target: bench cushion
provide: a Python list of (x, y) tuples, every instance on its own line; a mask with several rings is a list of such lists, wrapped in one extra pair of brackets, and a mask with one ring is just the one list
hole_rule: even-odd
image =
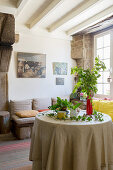
[(18, 116), (14, 115), (12, 116), (12, 120), (18, 124), (20, 124), (21, 125), (34, 123), (35, 119), (35, 117), (25, 118), (19, 118)]
[(25, 111), (20, 111), (16, 112), (16, 115), (21, 118), (25, 118), (34, 117), (38, 114), (38, 111), (34, 110), (23, 110)]

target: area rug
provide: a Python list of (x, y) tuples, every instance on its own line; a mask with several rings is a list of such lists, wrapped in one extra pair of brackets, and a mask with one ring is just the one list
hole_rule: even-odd
[(29, 170), (33, 169), (31, 167), (32, 162), (30, 161), (29, 160), (30, 141), (30, 139), (26, 139), (28, 140), (15, 140), (9, 141), (11, 140), (7, 141), (0, 141), (0, 170)]
[(28, 165), (30, 166), (26, 166), (19, 168), (15, 168), (12, 170), (32, 170), (32, 165)]

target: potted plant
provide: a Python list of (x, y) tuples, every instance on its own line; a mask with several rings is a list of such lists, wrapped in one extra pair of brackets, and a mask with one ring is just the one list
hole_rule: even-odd
[(68, 101), (67, 100), (67, 99), (64, 100), (59, 97), (57, 97), (57, 103), (53, 105), (48, 107), (49, 109), (54, 110), (55, 110), (56, 114), (57, 112), (57, 117), (60, 119), (66, 118), (66, 114), (68, 113), (68, 108), (70, 111), (70, 113), (71, 117), (75, 116), (76, 110), (81, 104), (82, 103), (75, 102), (78, 104), (75, 105), (72, 103)]
[(96, 86), (97, 84), (97, 80), (101, 75), (100, 76), (99, 71), (107, 69), (106, 68), (106, 67), (104, 63), (105, 62), (100, 61), (99, 57), (96, 57), (95, 60), (95, 65), (92, 70), (88, 69), (84, 70), (83, 68), (79, 68), (77, 67), (71, 68), (71, 74), (75, 74), (75, 72), (78, 76), (78, 80), (75, 86), (74, 85), (73, 93), (76, 92), (79, 87), (81, 87), (82, 92), (87, 94), (87, 114), (90, 115), (92, 114), (92, 94), (96, 93), (98, 90)]
[(48, 107), (49, 109), (54, 110), (56, 111), (57, 115), (57, 116), (59, 119), (66, 118), (66, 113), (69, 111), (67, 109), (69, 108), (71, 103), (68, 101), (67, 100), (67, 99), (64, 100), (59, 97), (57, 97), (57, 103), (53, 105)]
[(75, 102), (78, 104), (75, 105), (71, 103), (70, 106), (70, 117), (78, 116), (77, 115), (77, 109), (81, 104), (82, 103)]

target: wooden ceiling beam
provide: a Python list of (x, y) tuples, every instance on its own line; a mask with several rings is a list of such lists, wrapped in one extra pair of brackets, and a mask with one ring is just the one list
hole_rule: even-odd
[(86, 0), (88, 1), (84, 1), (84, 2), (80, 4), (66, 15), (60, 19), (56, 22), (51, 25), (48, 30), (51, 32), (57, 29), (61, 26), (63, 25), (75, 17), (76, 17), (85, 11), (90, 8), (94, 5), (100, 1), (103, 1), (101, 0)]
[(18, 0), (17, 3), (17, 8), (20, 6), (23, 0)]
[(71, 29), (67, 31), (66, 30), (67, 35), (72, 35), (83, 30), (88, 27), (93, 25), (110, 16), (113, 15), (113, 4), (112, 6), (97, 14), (85, 21), (80, 24), (77, 25)]
[(36, 20), (34, 20), (30, 23), (30, 27), (31, 29), (35, 27), (44, 19), (54, 10), (66, 0), (53, 0), (44, 11), (37, 16), (38, 17), (34, 19)]
[(4, 13), (8, 14), (6, 13), (11, 14), (15, 15), (16, 9), (17, 8), (5, 6), (0, 6), (0, 12), (3, 13)]
[(18, 0), (17, 3), (17, 13), (16, 11), (15, 17), (18, 17), (26, 5), (27, 5), (30, 0)]

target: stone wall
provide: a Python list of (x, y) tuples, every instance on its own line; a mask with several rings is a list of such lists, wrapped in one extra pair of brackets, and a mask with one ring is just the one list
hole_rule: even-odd
[(0, 111), (7, 110), (8, 110), (8, 84), (7, 77), (7, 73), (0, 73)]
[(8, 109), (8, 84), (7, 73), (9, 69), (10, 60), (11, 58), (12, 46), (15, 40), (15, 21), (14, 16), (10, 14), (0, 13), (0, 111), (4, 110), (3, 111)]
[(73, 39), (71, 43), (71, 57), (76, 60), (78, 68), (79, 67), (81, 67), (85, 69), (90, 68), (94, 67), (93, 66), (93, 38), (91, 34), (86, 34), (88, 35), (77, 35), (73, 36)]

